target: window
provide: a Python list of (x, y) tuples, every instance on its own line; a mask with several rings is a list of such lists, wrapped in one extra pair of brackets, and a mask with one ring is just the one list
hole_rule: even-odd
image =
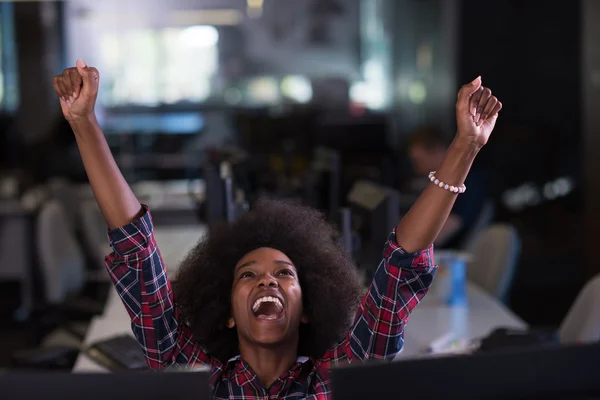
[(14, 5), (10, 2), (1, 2), (0, 7), (0, 106), (3, 113), (12, 113), (16, 111), (19, 105), (19, 88), (17, 62), (17, 56), (14, 37), (14, 29), (13, 13)]
[(154, 106), (161, 104), (173, 104), (183, 102), (201, 102), (209, 99), (213, 92), (213, 83), (218, 65), (218, 30), (212, 26), (191, 26), (186, 28), (144, 29), (105, 34), (101, 40), (101, 51), (105, 72), (102, 82), (104, 86), (100, 100), (105, 107), (114, 107), (128, 105)]

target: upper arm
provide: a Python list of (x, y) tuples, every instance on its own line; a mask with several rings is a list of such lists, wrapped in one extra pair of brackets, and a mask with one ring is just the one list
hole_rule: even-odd
[(374, 359), (393, 359), (402, 348), (404, 329), (410, 313), (427, 292), (433, 280), (436, 268), (433, 264), (433, 247), (409, 254), (397, 245), (395, 231), (390, 234), (386, 244), (383, 257), (375, 274), (368, 291), (360, 305), (351, 329), (342, 343), (328, 353), (325, 357), (333, 362), (337, 359), (344, 358), (361, 360)]
[(207, 358), (194, 343), (190, 329), (183, 323), (174, 302), (172, 290), (161, 255), (155, 240), (152, 221), (150, 213), (146, 210), (142, 217), (127, 225), (109, 231), (109, 238), (113, 251), (106, 259), (106, 267), (117, 291), (123, 302), (130, 317), (134, 334), (144, 350), (149, 365), (154, 368), (161, 368), (178, 361), (180, 359), (207, 362)]

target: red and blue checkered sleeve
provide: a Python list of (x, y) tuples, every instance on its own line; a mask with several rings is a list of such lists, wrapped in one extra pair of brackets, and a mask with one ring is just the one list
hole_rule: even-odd
[(402, 348), (404, 340), (404, 329), (410, 314), (430, 288), (437, 269), (433, 260), (433, 246), (418, 252), (408, 253), (397, 244), (395, 230), (389, 236), (384, 249), (383, 256), (368, 290), (359, 307), (352, 327), (346, 336), (345, 340), (325, 355), (323, 362), (334, 363), (342, 359), (355, 360), (384, 359), (391, 360), (399, 353)]
[(145, 354), (149, 366), (154, 369), (161, 369), (174, 364), (184, 364), (211, 363), (210, 359), (194, 341), (190, 330), (183, 321), (174, 302), (172, 290), (161, 255), (155, 240), (152, 219), (149, 210), (145, 207), (146, 211), (141, 218), (127, 225), (109, 231), (108, 235), (113, 252), (105, 258), (105, 264), (111, 279), (131, 319), (132, 329)]

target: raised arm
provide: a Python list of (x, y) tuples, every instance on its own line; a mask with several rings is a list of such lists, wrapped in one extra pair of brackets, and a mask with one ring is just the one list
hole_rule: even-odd
[[(495, 124), (502, 105), (492, 93), (490, 89), (482, 86), (481, 76), (464, 86), (459, 90), (456, 106), (457, 133), (438, 171), (435, 172), (435, 179), (439, 182), (456, 187), (463, 185), (475, 158), (479, 151), (487, 142)], [(407, 252), (413, 252), (429, 247), (434, 241), (444, 225), (459, 194), (434, 184), (429, 184), (408, 212), (397, 225), (396, 232), (397, 243)]]
[(156, 245), (152, 221), (149, 211), (140, 204), (118, 168), (95, 116), (94, 109), (99, 87), (99, 74), (96, 69), (87, 66), (79, 59), (76, 68), (68, 68), (60, 75), (53, 78), (53, 86), (59, 98), (63, 114), (74, 131), (79, 150), (95, 197), (109, 228), (109, 237), (113, 251), (106, 259), (106, 268), (132, 320), (132, 328), (146, 355), (149, 366), (156, 369), (177, 363), (192, 364), (198, 362), (209, 362), (208, 358), (194, 342), (190, 330), (181, 321), (174, 303), (172, 291), (160, 253)]
[(405, 325), (411, 312), (425, 295), (431, 285), (436, 270), (433, 259), (433, 243), (449, 215), (458, 194), (451, 187), (461, 187), (478, 152), (487, 141), (495, 123), (502, 105), (491, 93), (489, 89), (482, 87), (481, 78), (477, 79), (461, 88), (456, 106), (458, 132), (439, 170), (435, 172), (433, 180), (420, 196), (409, 212), (405, 215), (391, 234), (385, 246), (383, 257), (367, 293), (358, 310), (353, 326), (342, 343), (324, 356), (323, 362), (335, 363), (341, 360), (393, 359), (403, 347)]
[(79, 60), (76, 67), (65, 70), (62, 75), (53, 78), (53, 83), (55, 90), (59, 97), (62, 111), (74, 132), (88, 178), (96, 199), (109, 228), (114, 229), (130, 223), (138, 219), (143, 213), (142, 206), (135, 196), (118, 168), (95, 116), (94, 108), (98, 92), (99, 82), (99, 74), (97, 69), (86, 66), (83, 61)]

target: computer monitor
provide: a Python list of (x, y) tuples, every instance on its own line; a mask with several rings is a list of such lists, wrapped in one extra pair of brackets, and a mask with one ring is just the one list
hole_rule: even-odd
[(341, 194), (341, 156), (338, 151), (323, 147), (317, 147), (314, 151), (313, 159), (308, 182), (306, 184), (306, 201), (312, 206), (323, 211), (327, 214), (330, 221), (336, 223), (339, 217)]
[(349, 207), (352, 213), (352, 220), (353, 229), (360, 236), (360, 245), (355, 255), (358, 268), (367, 271), (367, 278), (371, 279), (381, 259), (383, 249), (389, 235), (400, 219), (400, 194), (394, 189), (368, 181), (356, 181), (347, 197)]
[(214, 165), (209, 163), (205, 166), (203, 176), (205, 183), (205, 195), (203, 204), (201, 208), (201, 214), (203, 214), (203, 218), (209, 226), (223, 222), (231, 223), (247, 210), (247, 206), (243, 200), (237, 199), (237, 188), (233, 180), (229, 164), (225, 163), (221, 163), (218, 168)]
[(332, 392), (337, 400), (363, 399), (367, 398), (380, 399), (396, 398), (419, 399), (570, 399), (600, 399), (600, 381), (597, 377), (597, 368), (600, 357), (600, 343), (582, 345), (543, 347), (499, 352), (488, 354), (435, 357), (385, 363), (354, 365), (332, 369)]
[(89, 400), (119, 400), (169, 398), (182, 399), (191, 398), (208, 400), (210, 396), (208, 383), (209, 375), (208, 370), (187, 372), (132, 372), (101, 374), (44, 373), (12, 373), (0, 374), (0, 397), (4, 399), (37, 399), (48, 398), (66, 400), (84, 399)]
[(352, 225), (351, 217), (352, 218), (351, 210), (345, 207), (340, 210), (339, 221), (339, 225), (340, 239), (341, 243), (345, 249), (350, 253), (348, 254), (353, 254), (354, 252)]

